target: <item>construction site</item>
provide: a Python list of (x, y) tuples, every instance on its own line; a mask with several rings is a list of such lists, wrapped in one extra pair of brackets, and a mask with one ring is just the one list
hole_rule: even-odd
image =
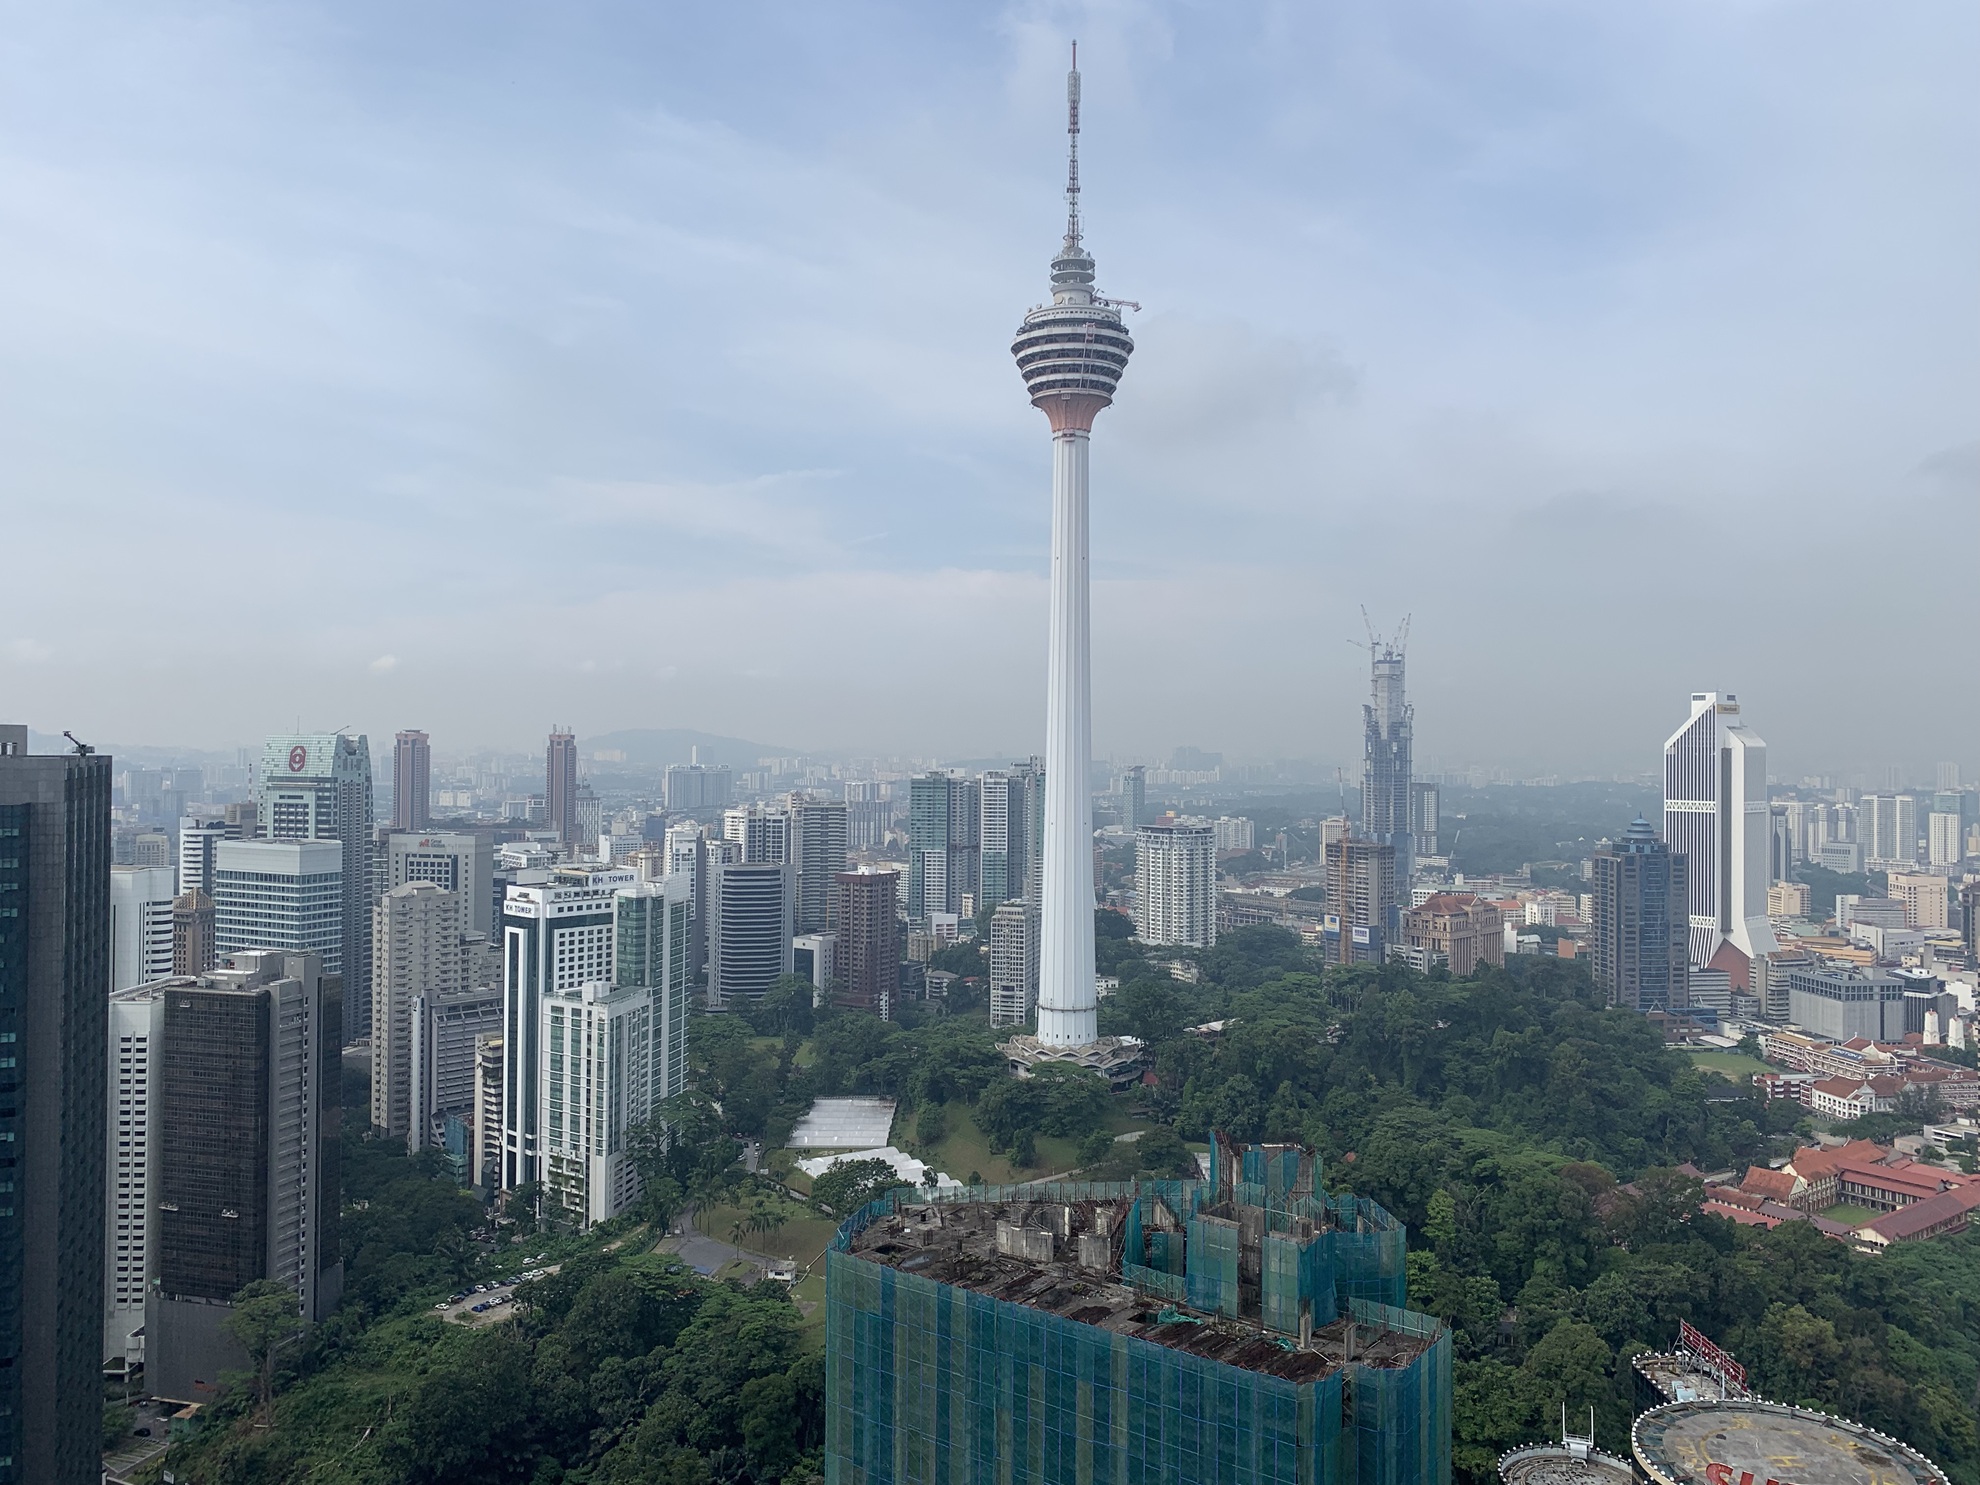
[(1367, 1199), (1325, 1194), (1313, 1153), (1293, 1146), (1239, 1146), (1223, 1137), (1214, 1142), (1209, 1180), (975, 1188), (930, 1200), (894, 1193), (845, 1223), (827, 1259), (828, 1482), (1043, 1481), (1213, 1481), (1239, 1485), (1446, 1485), (1450, 1477), (1451, 1345), (1439, 1321), (1403, 1310), (1405, 1231)]

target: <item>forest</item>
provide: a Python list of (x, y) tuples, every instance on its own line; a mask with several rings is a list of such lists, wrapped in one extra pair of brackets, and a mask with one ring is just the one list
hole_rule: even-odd
[(1686, 1318), (1741, 1358), (1763, 1395), (1842, 1412), (1910, 1441), (1966, 1485), (1980, 1485), (1980, 1233), (1862, 1256), (1798, 1223), (1762, 1232), (1700, 1212), (1700, 1182), (1677, 1169), (1730, 1170), (1789, 1150), (1801, 1111), (1696, 1068), (1636, 1015), (1608, 1009), (1578, 963), (1529, 956), (1464, 980), (1397, 967), (1323, 967), (1292, 933), (1246, 928), (1193, 959), (1196, 984), (1176, 979), (1129, 937), (1124, 918), (1100, 914), (1100, 966), (1122, 984), (1103, 1004), (1103, 1030), (1150, 1042), (1155, 1084), (1118, 1096), (1077, 1075), (1013, 1083), (981, 1013), (910, 1005), (899, 1023), (813, 1011), (801, 994), (774, 995), (751, 1016), (701, 1016), (691, 1028), (696, 1090), (667, 1111), (680, 1140), (646, 1144), (647, 1208), (592, 1239), (555, 1277), (518, 1290), (518, 1320), (469, 1333), (424, 1313), (472, 1267), (477, 1205), (426, 1165), (354, 1140), (344, 1238), (352, 1298), (280, 1372), (268, 1430), (251, 1427), (252, 1398), (236, 1396), (170, 1457), (182, 1482), (278, 1481), (334, 1456), (335, 1478), (389, 1485), (482, 1481), (807, 1482), (817, 1477), (822, 1418), (815, 1325), (782, 1286), (712, 1283), (651, 1252), (651, 1237), (684, 1202), (745, 1202), (774, 1183), (737, 1165), (744, 1140), (778, 1147), (813, 1096), (873, 1092), (900, 1100), (895, 1143), (932, 1147), (966, 1119), (1014, 1170), (1182, 1171), (1209, 1130), (1314, 1145), (1331, 1184), (1376, 1198), (1411, 1227), (1410, 1302), (1450, 1323), (1457, 1353), (1456, 1466), (1465, 1481), (1487, 1481), (1499, 1451), (1552, 1433), (1562, 1406), (1595, 1413), (1602, 1442), (1622, 1449), (1630, 1413), (1630, 1357), (1669, 1345)]

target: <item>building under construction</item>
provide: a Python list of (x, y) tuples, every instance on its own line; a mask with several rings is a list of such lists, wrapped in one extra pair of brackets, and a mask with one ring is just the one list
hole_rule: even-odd
[(1221, 1136), (1213, 1145), (1210, 1180), (1061, 1183), (971, 1189), (927, 1200), (896, 1191), (844, 1223), (827, 1257), (827, 1485), (1067, 1485), (1186, 1482), (1225, 1485), (1448, 1485), (1451, 1472), (1451, 1344), (1439, 1321), (1403, 1310), (1405, 1230), (1366, 1198), (1325, 1194), (1314, 1154), (1294, 1146), (1239, 1147)]

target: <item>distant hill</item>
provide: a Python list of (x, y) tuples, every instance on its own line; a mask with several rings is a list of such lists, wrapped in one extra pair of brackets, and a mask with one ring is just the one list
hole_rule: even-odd
[(631, 729), (579, 739), (580, 753), (595, 756), (599, 751), (622, 752), (627, 765), (659, 766), (691, 762), (691, 750), (698, 747), (701, 763), (743, 767), (754, 766), (760, 757), (791, 756), (798, 750), (687, 729)]

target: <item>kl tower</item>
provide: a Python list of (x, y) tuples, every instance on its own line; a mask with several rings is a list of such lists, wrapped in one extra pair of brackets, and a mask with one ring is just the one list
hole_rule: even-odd
[(1036, 1036), (1017, 1036), (1003, 1048), (1020, 1075), (1039, 1062), (1060, 1061), (1088, 1066), (1118, 1084), (1133, 1079), (1142, 1047), (1132, 1039), (1101, 1039), (1097, 1033), (1094, 927), (1093, 829), (1090, 790), (1091, 731), (1088, 502), (1089, 441), (1094, 420), (1110, 404), (1133, 348), (1120, 309), (1133, 306), (1095, 294), (1095, 263), (1082, 244), (1078, 163), (1080, 83), (1075, 42), (1068, 82), (1069, 161), (1066, 238), (1051, 265), (1051, 302), (1028, 311), (1011, 347), (1032, 403), (1047, 415), (1052, 432), (1052, 525), (1044, 834), (1041, 873), (1039, 984)]

